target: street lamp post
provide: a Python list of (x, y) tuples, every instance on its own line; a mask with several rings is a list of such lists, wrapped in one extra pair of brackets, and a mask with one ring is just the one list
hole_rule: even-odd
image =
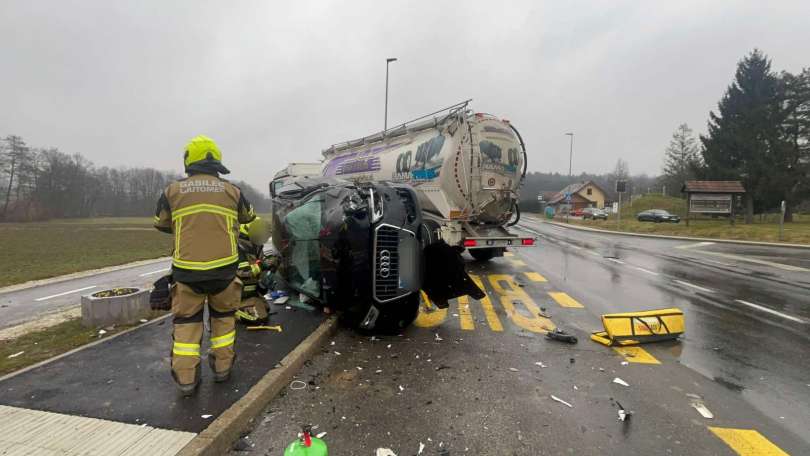
[[(569, 161), (569, 186), (572, 182), (572, 165), (573, 145), (573, 141), (574, 133), (572, 132), (564, 134), (570, 137)], [(568, 210), (566, 214), (566, 223), (569, 223), (569, 217), (571, 210), (571, 206), (570, 195), (567, 195)]]
[(389, 64), (392, 62), (397, 61), (397, 58), (386, 58), (386, 76), (385, 99), (385, 112), (384, 129), (384, 133), (387, 129), (387, 125), (388, 103), (388, 94), (389, 72)]

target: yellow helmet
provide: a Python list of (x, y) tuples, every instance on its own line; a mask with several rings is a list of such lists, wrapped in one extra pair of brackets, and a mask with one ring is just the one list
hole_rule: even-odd
[(257, 216), (254, 220), (249, 223), (240, 225), (240, 234), (241, 234), (249, 238), (252, 243), (258, 245), (262, 245), (266, 243), (270, 236), (270, 227), (268, 222)]
[(204, 135), (200, 135), (190, 140), (185, 149), (184, 160), (186, 171), (190, 173), (197, 172), (209, 173), (214, 172), (221, 174), (228, 174), (229, 170), (223, 166), (221, 162), (222, 156), (220, 149), (212, 139)]

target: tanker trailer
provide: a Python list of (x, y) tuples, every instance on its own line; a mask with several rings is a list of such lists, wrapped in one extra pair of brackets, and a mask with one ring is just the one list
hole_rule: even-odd
[(506, 229), (519, 221), (518, 192), (526, 171), (526, 150), (520, 134), (509, 121), (467, 109), (471, 99), (376, 134), (334, 145), (323, 151), (324, 161), (321, 175), (359, 182), (391, 182), (408, 184), (415, 189), (422, 207), (424, 221), (431, 233), (461, 251), (467, 248), (475, 259), (484, 261), (496, 256), (501, 256), (507, 247), (534, 246), (534, 237), (521, 237), (511, 233)]

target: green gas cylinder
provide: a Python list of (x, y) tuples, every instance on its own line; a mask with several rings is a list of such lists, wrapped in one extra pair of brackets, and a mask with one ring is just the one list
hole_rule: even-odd
[(328, 456), (327, 444), (322, 440), (316, 437), (311, 436), (311, 426), (304, 426), (301, 438), (296, 440), (289, 444), (284, 453), (284, 456)]

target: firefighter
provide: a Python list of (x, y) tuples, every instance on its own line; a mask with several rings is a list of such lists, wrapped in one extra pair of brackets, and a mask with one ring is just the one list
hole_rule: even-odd
[(270, 237), (269, 225), (262, 219), (258, 216), (254, 221), (240, 226), (240, 233), (238, 243), (240, 259), (237, 275), (243, 283), (240, 308), (236, 313), (236, 319), (250, 325), (261, 325), (267, 323), (268, 313), (268, 305), (264, 296), (268, 291), (263, 280), (268, 270), (272, 270), (272, 260), (265, 257), (264, 252), (264, 245)]
[(190, 141), (185, 149), (184, 162), (187, 178), (170, 184), (163, 192), (158, 201), (155, 219), (156, 229), (174, 234), (171, 299), (174, 319), (171, 373), (183, 395), (188, 396), (194, 393), (201, 380), (200, 351), (204, 328), (203, 321), (203, 306), (208, 302), (211, 333), (208, 360), (216, 382), (225, 382), (230, 376), (234, 361), (235, 324), (234, 313), (240, 302), (242, 284), (236, 275), (239, 258), (237, 243), (240, 223), (247, 223), (256, 218), (253, 209), (238, 187), (219, 177), (230, 172), (221, 162), (222, 156), (217, 144), (207, 136), (197, 136)]

